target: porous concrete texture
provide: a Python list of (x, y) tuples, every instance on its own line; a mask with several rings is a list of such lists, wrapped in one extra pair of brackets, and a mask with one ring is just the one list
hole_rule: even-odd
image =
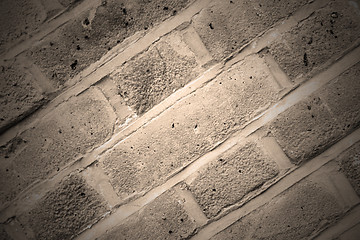
[(307, 2), (306, 0), (296, 1), (288, 1), (284, 2), (278, 1), (243, 1), (239, 0), (229, 1), (220, 1), (213, 1), (210, 6), (202, 10), (194, 19), (194, 27), (202, 39), (205, 45), (209, 50), (214, 58), (218, 60), (222, 59), (243, 46), (256, 36), (261, 33), (279, 20), (289, 15)]
[(188, 0), (176, 1), (163, 0), (153, 1), (132, 1), (132, 2), (116, 0), (110, 1), (98, 1), (102, 3), (94, 9), (91, 9), (80, 14), (54, 33), (50, 35), (27, 53), (41, 68), (48, 78), (54, 80), (60, 87), (67, 81), (99, 59), (116, 45), (139, 30), (145, 30), (181, 10), (188, 2)]
[(38, 202), (34, 208), (20, 217), (20, 221), (32, 230), (28, 234), (30, 239), (68, 239), (74, 236), (84, 229), (107, 211), (107, 207), (103, 200), (99, 195), (99, 194), (89, 187), (80, 175), (70, 175), (63, 180), (59, 185)]
[(360, 100), (358, 93), (359, 86), (358, 75), (360, 65), (357, 64), (333, 80), (329, 82), (327, 87), (314, 93), (305, 100), (295, 105), (279, 116), (271, 125), (270, 130), (291, 160), (295, 163), (308, 160), (322, 152), (329, 146), (354, 129), (359, 125), (359, 114), (358, 107)]
[(336, 221), (336, 217), (341, 214), (341, 208), (334, 197), (330, 193), (313, 182), (304, 180), (291, 188), (286, 192), (277, 197), (261, 208), (244, 217), (238, 222), (218, 234), (211, 239), (215, 240), (226, 239), (306, 239), (313, 233), (324, 227), (325, 225)]
[(112, 133), (115, 120), (115, 115), (111, 106), (107, 103), (106, 99), (99, 90), (94, 89), (73, 98), (66, 104), (61, 105), (52, 112), (33, 127), (24, 132), (5, 149), (4, 155), (5, 159), (4, 164), (6, 174), (2, 175), (3, 181), (11, 183), (11, 185), (4, 185), (2, 190), (1, 197), (2, 201), (6, 202), (12, 200), (16, 193), (35, 181), (57, 172), (67, 164), (75, 160), (83, 154), (89, 149), (104, 142)]
[(360, 146), (358, 142), (357, 144), (350, 149), (345, 152), (340, 156), (337, 159), (341, 168), (341, 171), (346, 175), (354, 189), (360, 197)]
[(360, 141), (360, 1), (323, 0), (277, 1), (219, 0), (42, 0), (16, 1), (2, 0), (0, 7), (0, 239), (40, 239), (84, 240), (109, 239), (360, 239), (358, 228), (360, 221), (359, 145)]
[(292, 80), (299, 76), (311, 75), (310, 72), (315, 69), (319, 68), (332, 57), (339, 57), (339, 54), (351, 46), (356, 39), (358, 39), (360, 30), (360, 19), (358, 3), (355, 1), (350, 1), (332, 0), (323, 8), (318, 10), (310, 17), (288, 32), (284, 34), (270, 46), (270, 51), (276, 60)]
[(0, 121), (0, 132), (3, 132), (12, 125), (17, 122), (34, 112), (38, 107), (42, 105), (42, 101), (44, 98), (39, 88), (35, 85), (36, 81), (35, 81), (33, 76), (28, 72), (26, 72), (24, 68), (17, 65), (13, 65), (9, 63), (5, 63), (5, 64), (1, 66), (0, 77), (1, 98), (0, 100), (1, 104)]
[[(215, 145), (228, 137), (231, 133), (253, 117), (260, 111), (264, 109), (277, 99), (277, 89), (275, 83), (262, 59), (257, 56), (250, 56), (246, 62), (240, 62), (232, 68), (220, 75), (213, 81), (203, 88), (190, 95), (183, 101), (176, 104), (170, 109), (162, 114), (160, 121), (153, 121), (121, 142), (107, 153), (101, 161), (105, 172), (109, 175), (110, 181), (120, 196), (125, 198), (134, 193), (139, 193), (150, 186), (158, 185), (173, 173), (195, 160), (211, 149)], [(263, 66), (259, 70), (256, 66)]]
[(117, 86), (118, 90), (118, 94), (124, 98), (127, 105), (136, 110), (138, 115), (144, 113), (176, 90), (182, 87), (192, 79), (198, 75), (195, 69), (197, 66), (194, 54), (187, 48), (186, 44), (182, 42), (178, 33), (173, 35), (153, 46), (147, 51), (134, 59), (132, 59), (123, 66), (111, 77)]
[(122, 240), (129, 239), (185, 239), (191, 235), (196, 228), (196, 223), (192, 218), (188, 216), (187, 212), (184, 210), (183, 203), (172, 188), (154, 201), (129, 218), (127, 222), (111, 230), (99, 239), (104, 240), (117, 239)]
[(189, 187), (208, 218), (216, 216), (222, 209), (238, 202), (247, 194), (259, 188), (267, 181), (275, 177), (278, 172), (276, 164), (269, 159), (255, 143), (247, 143), (246, 145), (223, 155), (216, 161), (211, 163), (203, 170), (199, 174), (192, 182)]

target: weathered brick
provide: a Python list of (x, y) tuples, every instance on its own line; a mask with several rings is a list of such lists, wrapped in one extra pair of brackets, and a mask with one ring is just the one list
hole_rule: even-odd
[(20, 222), (25, 225), (31, 228), (34, 234), (34, 239), (69, 239), (78, 233), (107, 211), (107, 207), (104, 201), (97, 192), (88, 186), (83, 178), (79, 175), (70, 175), (63, 180), (56, 188), (41, 199), (32, 210), (20, 216)]
[(1, 200), (6, 202), (11, 200), (16, 194), (34, 181), (44, 178), (49, 174), (56, 173), (61, 167), (74, 160), (77, 155), (84, 154), (87, 150), (101, 144), (112, 133), (115, 120), (115, 114), (103, 95), (98, 91), (92, 89), (76, 97), (72, 98), (67, 102), (59, 106), (50, 114), (40, 121), (37, 125), (18, 136), (7, 148), (3, 150), (3, 154), (7, 156), (3, 161), (4, 163), (1, 167), (1, 171), (7, 173), (1, 177), (6, 184), (1, 193)]
[(58, 0), (59, 3), (64, 7), (70, 7), (75, 5), (83, 1), (84, 0)]
[(111, 77), (118, 87), (119, 93), (126, 101), (129, 106), (131, 106), (140, 114), (146, 111), (169, 95), (174, 91), (182, 87), (197, 75), (195, 68), (198, 66), (194, 55), (182, 41), (180, 35), (175, 33), (153, 46), (147, 51), (139, 56), (134, 58), (121, 67), (119, 72), (116, 73)]
[(229, 239), (304, 239), (314, 232), (335, 221), (337, 216), (341, 213), (341, 208), (334, 197), (327, 190), (308, 180), (305, 180), (295, 185), (259, 209), (256, 210), (213, 237), (212, 240)]
[(319, 154), (336, 141), (341, 134), (338, 124), (326, 107), (322, 99), (314, 95), (313, 95), (300, 102), (278, 116), (270, 125), (271, 132), (276, 138), (279, 144), (293, 163), (298, 164), (311, 158)]
[(223, 1), (219, 0), (213, 2), (209, 7), (203, 10), (194, 18), (194, 27), (211, 53), (215, 60), (220, 60), (227, 56), (232, 52), (247, 43), (256, 36), (278, 21), (278, 20), (287, 16), (306, 3), (306, 0), (297, 1), (293, 0), (284, 2), (280, 1), (242, 1), (238, 0), (230, 1)]
[(42, 9), (41, 5), (35, 0), (28, 1), (18, 0), (2, 0), (0, 3), (0, 52), (6, 51), (8, 47), (18, 41), (23, 40), (29, 36), (29, 34), (39, 27), (42, 22), (46, 19), (46, 13)]
[(42, 69), (49, 79), (53, 79), (57, 83), (61, 85), (90, 65), (98, 60), (108, 51), (117, 44), (121, 42), (126, 38), (132, 35), (137, 31), (150, 27), (181, 10), (190, 0), (175, 1), (171, 0), (143, 1), (131, 1), (111, 0), (105, 1), (96, 9), (95, 18), (91, 18), (90, 10), (82, 14), (77, 18), (71, 21), (51, 36), (45, 40), (38, 46), (34, 47), (28, 54)]
[(19, 121), (30, 114), (38, 108), (43, 103), (44, 97), (34, 83), (34, 77), (16, 64), (12, 65), (8, 64), (4, 66), (1, 66), (0, 77), (0, 87), (1, 91), (0, 96), (0, 133), (7, 129), (10, 125)]
[(190, 185), (190, 190), (192, 191), (207, 217), (214, 217), (225, 207), (232, 205), (241, 200), (244, 196), (260, 187), (267, 181), (271, 179), (277, 175), (278, 171), (276, 164), (270, 160), (268, 156), (254, 143), (248, 143), (244, 146), (240, 147), (236, 150), (219, 157), (219, 159), (215, 162), (210, 163), (205, 169), (201, 170), (199, 174)]
[(359, 127), (360, 123), (360, 83), (359, 79), (360, 73), (360, 63), (358, 63), (329, 83), (319, 94), (324, 101), (326, 101), (327, 105), (339, 123), (340, 125), (340, 129), (346, 134), (350, 132)]
[(274, 43), (270, 47), (270, 51), (283, 69), (289, 76), (292, 80), (298, 76), (311, 75), (311, 71), (319, 68), (330, 58), (334, 56), (338, 56), (352, 44), (360, 35), (360, 16), (356, 7), (349, 1), (333, 0), (325, 7), (315, 12), (311, 17), (300, 23), (290, 31), (284, 34)]
[(358, 195), (360, 196), (360, 143), (358, 143), (342, 154), (337, 158), (337, 161), (339, 161), (341, 167), (341, 171), (345, 174), (352, 186)]
[(360, 100), (358, 93), (360, 88), (357, 79), (360, 64), (357, 64), (332, 81), (323, 88), (281, 114), (272, 122), (270, 127), (272, 134), (276, 137), (278, 142), (293, 163), (298, 163), (311, 158), (319, 154), (334, 143), (358, 127), (360, 122), (360, 115), (359, 108)]
[(196, 225), (193, 219), (188, 216), (183, 207), (183, 203), (179, 201), (179, 197), (176, 195), (175, 191), (171, 189), (166, 192), (135, 214), (131, 216), (122, 224), (111, 231), (100, 239), (104, 240), (119, 239), (119, 240), (126, 239), (186, 239), (190, 234), (194, 232)]
[(104, 170), (109, 176), (112, 185), (121, 198), (140, 192), (162, 182), (173, 172), (193, 161), (211, 149), (214, 145), (228, 137), (232, 132), (257, 115), (278, 98), (275, 84), (263, 60), (256, 56), (250, 56), (227, 71), (220, 75), (206, 86), (198, 90), (173, 106), (161, 115), (120, 143), (105, 155), (101, 160)]

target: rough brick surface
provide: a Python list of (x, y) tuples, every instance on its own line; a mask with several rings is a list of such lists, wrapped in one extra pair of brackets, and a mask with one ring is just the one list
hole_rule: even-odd
[(18, 121), (30, 114), (40, 106), (43, 99), (42, 95), (39, 91), (34, 84), (34, 77), (28, 73), (25, 72), (22, 68), (17, 65), (11, 65), (7, 64), (0, 67), (0, 87), (1, 91), (0, 96), (0, 132), (4, 131), (7, 127), (13, 123)]
[(306, 99), (295, 105), (283, 113), (279, 115), (277, 119), (272, 122), (270, 128), (272, 133), (293, 163), (299, 163), (302, 161), (307, 160), (319, 154), (341, 138), (347, 135), (358, 126), (360, 122), (360, 113), (359, 109), (360, 99), (358, 93), (360, 88), (358, 79), (359, 67), (359, 63), (332, 81), (322, 90), (316, 92)]
[(321, 91), (319, 95), (326, 101), (327, 105), (339, 123), (344, 135), (352, 131), (357, 128), (360, 124), (360, 83), (359, 79), (360, 73), (360, 63), (358, 63), (335, 79), (327, 86)]
[(214, 217), (225, 207), (232, 205), (239, 201), (248, 193), (262, 186), (267, 181), (276, 176), (278, 172), (276, 164), (269, 159), (255, 143), (249, 143), (244, 146), (231, 153), (228, 153), (223, 156), (220, 156), (218, 160), (209, 164), (205, 169), (204, 168), (190, 185), (190, 190), (194, 193), (195, 197), (199, 203), (207, 217)]
[(335, 221), (337, 216), (341, 213), (340, 207), (332, 195), (324, 189), (310, 181), (304, 180), (268, 203), (264, 206), (254, 211), (226, 229), (213, 237), (212, 240), (229, 239), (304, 239), (312, 233)]
[(186, 213), (183, 208), (183, 203), (179, 201), (179, 197), (175, 194), (174, 190), (168, 190), (168, 191), (156, 199), (137, 213), (129, 217), (126, 222), (112, 230), (111, 232), (100, 239), (103, 240), (109, 240), (113, 239), (126, 240), (149, 239), (186, 239), (195, 230), (196, 224)]
[(188, 3), (188, 0), (176, 1), (171, 0), (143, 1), (130, 1), (113, 0), (109, 1), (104, 1), (96, 10), (95, 17), (91, 17), (90, 11), (84, 13), (76, 19), (72, 20), (65, 26), (59, 30), (40, 45), (34, 48), (29, 52), (29, 56), (40, 66), (46, 75), (60, 85), (64, 83), (84, 69), (101, 58), (104, 54), (117, 44), (133, 34), (137, 31), (146, 29), (155, 24), (179, 11)]
[(331, 56), (337, 56), (354, 42), (360, 35), (360, 16), (358, 11), (350, 1), (334, 0), (329, 3), (326, 7), (319, 10), (306, 20), (302, 22), (296, 27), (281, 37), (270, 47), (270, 51), (283, 69), (289, 76), (292, 79), (300, 75), (304, 75), (308, 73), (312, 70), (319, 67), (327, 61)]
[(2, 176), (6, 186), (1, 195), (2, 202), (11, 200), (20, 189), (12, 187), (23, 184), (28, 185), (37, 179), (41, 179), (52, 173), (57, 171), (66, 164), (74, 160), (77, 155), (85, 153), (90, 148), (92, 148), (101, 143), (112, 133), (115, 120), (115, 115), (106, 100), (99, 92), (94, 89), (80, 95), (61, 105), (54, 111), (33, 128), (26, 131), (13, 141), (2, 153), (7, 157), (4, 161), (6, 164), (2, 166), (1, 171), (6, 172), (6, 175)]
[(207, 86), (197, 91), (173, 107), (143, 128), (139, 130), (120, 143), (101, 160), (105, 172), (109, 175), (111, 183), (120, 197), (125, 197), (162, 182), (174, 171), (203, 155), (219, 141), (224, 140), (232, 131), (252, 118), (277, 98), (276, 90), (273, 86), (273, 80), (267, 70), (263, 60), (255, 56), (251, 56), (244, 62), (240, 62), (232, 69), (219, 76)]
[(357, 143), (357, 144), (337, 158), (337, 161), (339, 161), (341, 167), (341, 171), (346, 175), (357, 194), (360, 196), (360, 143)]
[(63, 180), (54, 190), (49, 193), (30, 211), (20, 217), (20, 222), (27, 224), (31, 228), (35, 235), (33, 239), (56, 239), (60, 240), (69, 239), (78, 233), (94, 220), (104, 214), (107, 209), (103, 199), (92, 189), (87, 186), (83, 178), (79, 175), (70, 175)]
[(271, 26), (278, 20), (288, 15), (307, 2), (306, 0), (297, 1), (293, 0), (284, 2), (280, 1), (243, 1), (239, 0), (229, 1), (223, 1), (219, 0), (214, 2), (207, 8), (202, 11), (194, 20), (194, 27), (213, 56), (215, 60), (220, 60), (228, 55), (248, 42), (253, 38)]
[(7, 46), (12, 45), (16, 42), (23, 40), (43, 22), (46, 18), (46, 14), (42, 10), (41, 5), (35, 0), (26, 1), (18, 0), (2, 0), (0, 3), (0, 53), (7, 50)]
[(131, 106), (140, 114), (146, 111), (176, 90), (183, 86), (191, 80), (195, 78), (196, 74), (194, 69), (197, 65), (194, 55), (181, 40), (180, 34), (173, 34), (152, 47), (144, 53), (128, 62), (115, 74), (112, 77), (119, 89), (119, 93), (126, 101), (129, 106)]

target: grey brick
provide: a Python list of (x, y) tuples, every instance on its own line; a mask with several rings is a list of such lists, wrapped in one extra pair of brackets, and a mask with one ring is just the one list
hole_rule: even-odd
[(50, 192), (42, 199), (38, 202), (34, 208), (20, 217), (20, 221), (32, 229), (35, 235), (34, 239), (70, 239), (107, 211), (107, 207), (103, 199), (94, 190), (87, 186), (84, 179), (79, 175), (70, 175), (64, 179), (54, 190)]
[(313, 75), (310, 71), (319, 69), (330, 57), (338, 56), (352, 44), (360, 35), (360, 16), (357, 11), (358, 11), (349, 1), (333, 0), (325, 7), (317, 11), (307, 19), (299, 24), (290, 31), (286, 33), (273, 44), (270, 47), (270, 51), (283, 69), (289, 76), (292, 80), (298, 76), (309, 76)]
[(28, 38), (29, 34), (35, 30), (44, 22), (46, 18), (46, 14), (43, 10), (39, 2), (35, 0), (26, 1), (18, 0), (2, 0), (0, 4), (0, 52), (6, 51), (8, 47), (21, 40)]
[(219, 1), (213, 1), (209, 7), (201, 11), (199, 15), (194, 18), (194, 26), (206, 46), (216, 60), (220, 60), (250, 41), (252, 39), (275, 23), (280, 19), (285, 17), (307, 2), (306, 0), (297, 1), (293, 0), (284, 2), (280, 1), (242, 1), (238, 0), (230, 1)]
[(229, 239), (306, 239), (311, 233), (315, 232), (336, 221), (337, 216), (341, 214), (341, 208), (334, 197), (325, 189), (311, 181), (307, 180), (303, 181), (295, 185), (277, 197), (272, 200), (267, 204), (244, 217), (223, 231), (213, 237), (212, 240)]
[(270, 130), (293, 163), (299, 163), (310, 159), (323, 151), (359, 126), (360, 120), (359, 106), (360, 100), (358, 95), (359, 89), (359, 81), (357, 81), (357, 76), (360, 64), (357, 64), (332, 81), (322, 89), (314, 93), (306, 99), (295, 105), (278, 116), (270, 125)]
[(263, 60), (256, 56), (252, 56), (237, 64), (231, 69), (220, 75), (210, 83), (176, 104), (150, 123), (127, 138), (106, 154), (101, 160), (105, 172), (110, 177), (110, 181), (118, 195), (123, 198), (150, 188), (163, 182), (172, 172), (176, 171), (204, 154), (220, 141), (224, 140), (234, 131), (261, 112), (264, 108), (277, 99), (277, 90)]
[[(119, 89), (119, 93), (126, 101), (129, 106), (131, 106), (140, 114), (146, 111), (172, 93), (196, 77), (197, 73), (194, 69), (198, 66), (194, 54), (189, 50), (185, 44), (180, 42), (181, 38), (178, 34), (174, 34), (170, 37), (168, 37), (149, 49), (149, 50), (139, 56), (134, 58), (121, 67), (119, 72), (113, 75), (112, 77)], [(176, 43), (181, 46), (171, 46)]]
[(107, 234), (101, 238), (101, 240), (122, 239), (174, 239), (185, 239), (194, 232), (196, 225), (194, 221), (187, 214), (183, 208), (183, 206), (175, 192), (171, 189), (166, 192), (138, 212), (131, 216), (123, 223), (119, 226), (113, 229)]
[[(1, 171), (6, 173), (7, 178), (3, 179), (6, 184), (1, 195), (1, 199), (11, 200), (18, 192), (36, 180), (44, 179), (49, 174), (55, 173), (68, 163), (75, 160), (76, 156), (83, 154), (89, 149), (94, 147), (100, 144), (112, 134), (115, 115), (111, 107), (103, 96), (97, 90), (88, 90), (87, 92), (71, 99), (58, 107), (50, 114), (40, 121), (37, 125), (21, 134), (6, 148), (2, 151), (6, 157), (2, 166)], [(13, 185), (18, 186), (13, 189)]]
[(348, 150), (341, 154), (337, 159), (337, 160), (340, 164), (341, 168), (341, 170), (346, 176), (350, 182), (352, 186), (358, 195), (360, 196), (360, 143), (357, 143), (352, 147)]
[(90, 65), (98, 60), (112, 48), (126, 38), (141, 30), (147, 29), (179, 11), (189, 2), (188, 0), (176, 1), (169, 0), (145, 1), (122, 1), (112, 0), (106, 1), (96, 9), (95, 18), (91, 20), (87, 11), (71, 21), (48, 38), (41, 44), (31, 49), (28, 55), (33, 59), (36, 64), (40, 66), (48, 78), (61, 85)]
[(9, 64), (0, 67), (0, 80), (1, 78), (0, 85), (1, 90), (0, 97), (0, 133), (4, 131), (12, 125), (17, 122), (24, 118), (30, 114), (43, 104), (44, 97), (34, 83), (35, 79), (32, 75), (26, 72), (20, 67), (15, 63), (11, 65)]
[(278, 174), (278, 170), (276, 164), (270, 160), (256, 144), (252, 143), (248, 143), (244, 146), (240, 147), (231, 153), (227, 153), (222, 156), (215, 162), (210, 163), (205, 169), (203, 169), (190, 185), (190, 189), (194, 195), (207, 217), (211, 218), (215, 216), (225, 207), (232, 205), (241, 200), (244, 196), (262, 186), (267, 181), (273, 178)]

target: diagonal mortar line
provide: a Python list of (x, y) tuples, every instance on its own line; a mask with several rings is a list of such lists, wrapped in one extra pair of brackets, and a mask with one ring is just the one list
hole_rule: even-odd
[[(92, 239), (109, 229), (114, 227), (129, 216), (133, 214), (167, 190), (184, 180), (203, 166), (208, 163), (216, 159), (219, 155), (224, 153), (234, 146), (240, 143), (251, 134), (277, 117), (281, 113), (318, 90), (330, 81), (355, 64), (360, 61), (360, 46), (352, 52), (342, 58), (325, 71), (317, 75), (293, 91), (255, 120), (248, 125), (242, 130), (231, 137), (211, 151), (188, 165), (162, 185), (151, 190), (143, 196), (132, 202), (121, 206), (110, 216), (80, 235), (78, 239)], [(329, 150), (320, 155), (318, 158), (326, 160), (322, 165), (331, 160), (328, 156), (329, 152), (334, 155), (333, 151), (340, 148), (342, 152), (345, 145), (346, 149), (355, 142), (360, 140), (360, 130), (357, 131), (339, 142)], [(307, 167), (302, 167), (299, 173), (305, 174), (310, 174)], [(293, 176), (298, 174), (297, 172), (288, 175), (283, 179), (288, 179), (289, 175)], [(247, 206), (252, 205), (253, 199)], [(311, 161), (318, 163), (323, 163), (320, 161)], [(317, 165), (316, 169), (321, 167)]]
[[(74, 84), (66, 89), (66, 90), (50, 102), (42, 111), (37, 113), (36, 119), (30, 123), (24, 123), (23, 125), (19, 125), (14, 128), (10, 129), (1, 136), (0, 145), (2, 145), (8, 142), (20, 133), (35, 125), (36, 121), (49, 113), (60, 104), (77, 95), (85, 91), (120, 66), (125, 62), (142, 52), (149, 47), (155, 42), (185, 22), (190, 21), (192, 17), (209, 4), (212, 0), (198, 0), (193, 2), (185, 9), (173, 17), (168, 19), (153, 29), (146, 35), (140, 38), (136, 37), (129, 45), (112, 57), (113, 51), (107, 55), (103, 57), (101, 61), (95, 63), (76, 76), (75, 79), (79, 81), (75, 85), (74, 80), (69, 80)], [(97, 0), (90, 0), (94, 2), (94, 7)], [(119, 51), (119, 49), (114, 49), (114, 51)]]
[(36, 42), (41, 40), (45, 37), (53, 32), (73, 18), (86, 11), (101, 4), (101, 0), (87, 0), (82, 2), (72, 9), (68, 11), (65, 10), (65, 12), (42, 25), (36, 34), (32, 37), (11, 48), (8, 52), (4, 54), (3, 59), (10, 59), (15, 57), (21, 53), (28, 49)]
[(347, 213), (338, 223), (322, 232), (317, 236), (313, 239), (320, 240), (335, 239), (347, 231), (351, 229), (360, 223), (360, 204), (356, 206)]
[(220, 232), (258, 208), (264, 205), (271, 200), (317, 170), (335, 158), (344, 151), (360, 140), (360, 129), (358, 129), (315, 158), (306, 163), (301, 167), (297, 169), (278, 182), (277, 184), (272, 186), (265, 192), (246, 204), (242, 207), (230, 213), (217, 221), (213, 222), (202, 229), (191, 239), (196, 240), (201, 240), (208, 239)]

